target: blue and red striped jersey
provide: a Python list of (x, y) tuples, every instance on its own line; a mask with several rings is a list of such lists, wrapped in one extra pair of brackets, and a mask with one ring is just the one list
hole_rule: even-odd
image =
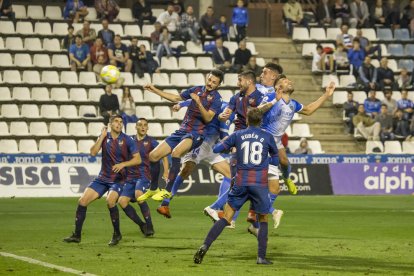
[(117, 173), (112, 171), (112, 167), (116, 164), (130, 160), (133, 154), (138, 153), (137, 148), (132, 138), (126, 134), (122, 133), (115, 139), (113, 139), (109, 131), (106, 137), (102, 143), (102, 159), (101, 170), (98, 176), (98, 179), (109, 183), (122, 183), (126, 180), (127, 172), (126, 168)]
[[(190, 95), (195, 92), (200, 98), (201, 102), (203, 106), (207, 111), (212, 110), (216, 114), (220, 113), (222, 101), (221, 97), (217, 90), (210, 91), (206, 91), (204, 86), (196, 86), (183, 91), (180, 95), (183, 100), (191, 99)], [(199, 109), (196, 104), (194, 100), (192, 100), (188, 108), (183, 121), (179, 129), (186, 132), (195, 132), (199, 134), (203, 134), (206, 124), (203, 120)]]
[(135, 179), (140, 179), (144, 178), (150, 181), (151, 179), (150, 168), (149, 153), (159, 144), (154, 138), (147, 135), (142, 139), (140, 140), (137, 139), (136, 135), (134, 135), (130, 137), (132, 138), (140, 154), (142, 162), (140, 165), (136, 166), (128, 167), (127, 172), (127, 181)]
[(260, 105), (264, 96), (257, 88), (254, 92), (249, 95), (245, 95), (245, 92), (240, 92), (234, 95), (230, 100), (228, 108), (237, 114), (234, 121), (236, 131), (247, 128), (246, 118), (249, 108), (256, 107)]
[(216, 154), (221, 151), (228, 150), (233, 147), (236, 147), (237, 171), (235, 178), (235, 184), (241, 186), (268, 186), (268, 179), (269, 153), (271, 157), (277, 156), (278, 150), (273, 136), (269, 133), (257, 127), (249, 127), (245, 129), (237, 131), (231, 135), (224, 141), (214, 146), (213, 150)]

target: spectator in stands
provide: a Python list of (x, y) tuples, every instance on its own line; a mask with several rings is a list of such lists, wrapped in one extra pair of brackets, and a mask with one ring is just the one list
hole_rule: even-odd
[(359, 73), (358, 82), (365, 92), (367, 92), (371, 90), (375, 90), (378, 86), (377, 79), (377, 71), (375, 67), (371, 64), (371, 58), (368, 56), (366, 56), (363, 63), (359, 69), (358, 72)]
[(108, 84), (105, 88), (105, 94), (101, 95), (99, 103), (99, 107), (101, 115), (104, 119), (104, 124), (107, 125), (109, 121), (109, 119), (112, 115), (119, 114), (119, 104), (118, 97), (114, 94), (112, 94), (112, 86)]
[(80, 35), (77, 35), (75, 40), (75, 44), (71, 45), (69, 51), (69, 56), (71, 64), (71, 69), (72, 71), (76, 71), (80, 69), (85, 69), (85, 67), (88, 71), (92, 71), (92, 66), (90, 60), (90, 53), (88, 45), (84, 44)]
[(128, 87), (124, 87), (123, 90), (122, 100), (121, 101), (120, 112), (123, 119), (124, 126), (126, 127), (128, 123), (134, 123), (138, 121), (138, 117), (137, 119), (136, 112), (135, 103), (133, 98)]
[(357, 26), (360, 27), (369, 27), (370, 25), (370, 20), (369, 22), (370, 16), (369, 11), (367, 3), (362, 0), (354, 0), (354, 2), (352, 2), (350, 6), (351, 12), (351, 17), (357, 19)]
[(174, 12), (176, 12), (180, 17), (184, 12), (184, 6), (183, 1), (179, 0), (174, 0), (172, 1), (171, 2), (171, 3), (174, 7)]
[(161, 25), (159, 22), (155, 22), (154, 25), (154, 30), (151, 34), (151, 38), (152, 46), (153, 50), (156, 50), (160, 42), (160, 38), (162, 26)]
[(379, 90), (383, 90), (386, 88), (391, 88), (393, 91), (398, 89), (398, 85), (395, 81), (394, 77), (394, 73), (388, 66), (388, 59), (385, 57), (383, 57), (380, 62), (380, 66), (377, 70), (377, 75), (379, 82)]
[(230, 40), (229, 33), (229, 27), (227, 21), (227, 19), (225, 15), (221, 15), (219, 19), (218, 31), (219, 30), (220, 30), (221, 36), (223, 40), (224, 41), (228, 41)]
[(283, 6), (283, 14), (287, 27), (287, 31), (289, 36), (291, 36), (293, 31), (293, 23), (296, 23), (305, 27), (308, 28), (308, 23), (306, 19), (304, 18), (301, 4), (295, 0), (288, 0)]
[(190, 38), (195, 44), (200, 44), (200, 39), (199, 41), (198, 34), (199, 26), (198, 21), (194, 14), (193, 6), (189, 5), (190, 6), (187, 6), (186, 12), (181, 15), (180, 19), (179, 26), (181, 37), (184, 41), (188, 41)]
[(235, 28), (236, 34), (236, 40), (238, 43), (246, 37), (246, 29), (248, 25), (249, 18), (248, 15), (248, 11), (246, 7), (245, 6), (244, 0), (239, 0), (237, 1), (237, 5), (233, 10), (232, 19), (232, 23)]
[(386, 19), (386, 23), (385, 26), (388, 27), (395, 29), (400, 27), (400, 11), (399, 4), (394, 1), (395, 0), (388, 0), (386, 5), (388, 12)]
[(230, 72), (233, 70), (231, 61), (232, 59), (229, 51), (228, 48), (223, 46), (223, 42), (221, 38), (217, 39), (216, 40), (216, 47), (213, 51), (212, 54), (212, 58), (214, 63), (217, 68), (225, 72)]
[(105, 46), (108, 47), (112, 44), (113, 44), (115, 35), (114, 31), (110, 30), (109, 27), (109, 23), (108, 19), (104, 18), (102, 21), (102, 28), (98, 33), (98, 37), (101, 38)]
[[(344, 0), (335, 0), (335, 3), (332, 10), (333, 17), (335, 21), (337, 27), (341, 26), (344, 24), (348, 24), (352, 27), (350, 28), (355, 28), (357, 24), (357, 19), (355, 18), (351, 18), (351, 16), (349, 8), (347, 4), (342, 1)], [(347, 46), (346, 44), (343, 45)]]
[(13, 11), (12, 4), (12, 0), (0, 0), (0, 17), (3, 16), (7, 16), (9, 19), (14, 20), (15, 18), (15, 12)]
[(381, 112), (375, 118), (376, 121), (380, 123), (381, 127), (381, 134), (380, 132), (381, 141), (389, 140), (393, 140), (394, 139), (393, 126), (393, 118), (388, 112), (388, 108), (386, 104), (382, 104), (381, 107)]
[(247, 70), (253, 71), (256, 77), (256, 82), (259, 83), (260, 81), (260, 76), (262, 72), (263, 68), (261, 66), (257, 65), (256, 61), (256, 57), (255, 56), (251, 56), (248, 63), (243, 69), (243, 71), (249, 71)]
[(413, 114), (414, 106), (413, 102), (409, 99), (408, 98), (408, 91), (404, 89), (404, 90), (401, 91), (401, 99), (397, 101), (397, 108), (403, 112), (403, 116), (406, 121), (410, 120)]
[(409, 141), (414, 142), (414, 115), (411, 120), (411, 123), (409, 127), (409, 134), (406, 139), (406, 141)]
[(374, 90), (370, 90), (372, 91), (369, 91), (367, 99), (365, 99), (364, 103), (364, 107), (366, 114), (374, 118), (374, 117), (380, 113), (382, 104), (380, 100), (376, 98), (376, 91)]
[(366, 55), (371, 55), (377, 52), (378, 59), (381, 59), (382, 54), (380, 45), (372, 45), (368, 38), (364, 37), (361, 29), (359, 29), (361, 28), (357, 29), (357, 33), (356, 38), (358, 38), (359, 39), (361, 48), (364, 50)]
[(333, 24), (334, 24), (332, 11), (330, 9), (329, 4), (329, 0), (322, 0), (317, 6), (315, 16), (318, 23), (320, 27), (327, 26), (333, 26)]
[(155, 72), (159, 72), (159, 69), (157, 69), (159, 65), (158, 64), (154, 59), (151, 52), (149, 51), (147, 51), (146, 46), (143, 44), (141, 44), (140, 47), (139, 59), (140, 63), (140, 67), (144, 73), (147, 73), (152, 74)]
[(143, 78), (144, 74), (144, 70), (141, 68), (141, 64), (139, 59), (140, 53), (141, 51), (139, 46), (138, 45), (138, 38), (134, 37), (131, 40), (131, 44), (128, 48), (129, 55), (133, 65), (134, 73), (136, 73), (137, 74), (139, 78)]
[(106, 19), (110, 22), (113, 22), (114, 20), (118, 15), (120, 10), (119, 6), (115, 0), (95, 0), (95, 8), (97, 12), (98, 18), (102, 20), (102, 19)]
[(338, 34), (336, 38), (336, 43), (337, 45), (342, 44), (347, 49), (351, 49), (353, 46), (353, 39), (354, 39), (352, 35), (348, 34), (348, 30), (349, 28), (347, 24), (343, 24), (342, 26), (341, 24), (341, 34)]
[(63, 11), (63, 16), (65, 20), (69, 20), (67, 19), (73, 20), (73, 23), (78, 23), (80, 19), (81, 20), (88, 15), (89, 11), (88, 13), (87, 6), (81, 1), (83, 0), (67, 0), (65, 7)]
[(70, 46), (75, 43), (74, 27), (71, 25), (69, 25), (67, 31), (68, 29), (68, 33), (64, 38), (61, 45), (62, 49), (64, 49), (69, 50)]
[(368, 116), (365, 112), (364, 106), (365, 105), (361, 104), (358, 107), (358, 111), (357, 115), (354, 116), (352, 121), (354, 126), (358, 131), (365, 139), (370, 140), (378, 141), (380, 140), (380, 136), (381, 127), (380, 123), (376, 122), (372, 117)]
[(348, 57), (349, 61), (353, 68), (353, 73), (357, 78), (358, 76), (358, 72), (359, 68), (362, 64), (365, 58), (365, 52), (360, 48), (360, 44), (358, 39), (356, 37), (353, 41), (353, 48), (349, 49), (348, 53)]
[(408, 70), (405, 68), (401, 68), (400, 74), (397, 81), (398, 85), (400, 89), (407, 89), (409, 90), (413, 88), (412, 78), (413, 77), (408, 75)]
[(312, 150), (309, 148), (307, 140), (305, 137), (302, 137), (300, 140), (299, 148), (296, 149), (294, 153), (295, 154), (312, 154)]
[[(319, 43), (316, 48), (317, 52), (313, 55), (312, 68), (312, 72), (325, 72), (328, 67), (331, 71), (333, 68), (333, 62), (332, 55), (328, 56), (324, 51), (322, 46)], [(330, 62), (329, 64), (328, 62), (328, 58)]]
[(152, 13), (151, 5), (148, 1), (144, 0), (137, 0), (133, 5), (132, 10), (134, 18), (138, 21), (138, 24), (142, 30), (142, 28), (144, 20), (148, 20), (150, 24), (154, 24), (156, 20), (156, 16), (155, 18)]
[(108, 62), (109, 61), (108, 52), (107, 48), (103, 45), (103, 41), (99, 36), (95, 41), (94, 45), (91, 47), (90, 52), (91, 59), (93, 68), (93, 72), (100, 78), (100, 73), (102, 69)]
[(414, 0), (411, 0), (409, 4), (409, 5), (406, 6), (403, 11), (403, 15), (401, 21), (401, 27), (403, 28), (407, 28), (411, 31), (410, 32), (411, 37), (414, 37)]
[(370, 9), (370, 15), (371, 25), (374, 26), (377, 24), (384, 25), (386, 25), (386, 22), (389, 11), (388, 12), (388, 7), (385, 5), (384, 5), (382, 0), (376, 0), (375, 5), (371, 6)]
[(236, 72), (240, 72), (242, 68), (248, 64), (249, 60), (252, 55), (250, 50), (246, 48), (246, 42), (245, 40), (241, 40), (239, 44), (239, 48), (235, 51), (234, 60), (234, 68)]
[(121, 42), (121, 36), (119, 35), (115, 35), (114, 42), (114, 44), (110, 45), (108, 48), (108, 54), (110, 62), (110, 64), (116, 66), (122, 71), (127, 72), (131, 72), (132, 66), (132, 62), (130, 58), (129, 57), (128, 49), (126, 45), (122, 43)]
[(161, 32), (159, 36), (159, 40), (157, 44), (156, 52), (156, 56), (158, 57), (159, 62), (161, 62), (162, 57), (166, 51), (167, 57), (171, 57), (173, 54), (170, 44), (172, 39), (171, 35), (166, 27), (162, 27), (161, 30)]
[(399, 108), (396, 112), (396, 114), (393, 123), (393, 127), (395, 138), (400, 140), (404, 140), (409, 134), (409, 124), (407, 120), (404, 115), (404, 112), (400, 109)]
[(388, 89), (385, 89), (384, 92), (384, 98), (382, 102), (383, 104), (387, 105), (387, 110), (390, 115), (394, 115), (396, 110), (397, 110), (397, 104), (396, 100), (392, 98), (392, 90)]
[(207, 9), (206, 13), (201, 17), (200, 22), (200, 28), (199, 33), (200, 31), (201, 41), (201, 42), (203, 46), (206, 39), (204, 38), (207, 36), (212, 36), (215, 38), (217, 38), (221, 36), (221, 32), (219, 28), (218, 27), (220, 23), (214, 15), (214, 12), (213, 7), (209, 6)]
[(168, 28), (169, 33), (173, 35), (175, 35), (176, 32), (178, 27), (179, 22), (179, 18), (178, 14), (174, 11), (174, 5), (170, 4), (167, 6), (167, 10), (162, 13), (158, 16), (157, 21), (158, 22), (164, 27)]
[(347, 100), (343, 105), (343, 109), (344, 107), (345, 114), (344, 114), (346, 118), (348, 118), (350, 119), (346, 121), (346, 124), (348, 128), (348, 133), (353, 134), (354, 132), (353, 117), (358, 113), (358, 109), (359, 103), (353, 100), (353, 94), (350, 90), (347, 95)]
[(80, 35), (82, 37), (83, 43), (87, 44), (90, 48), (92, 46), (96, 38), (96, 33), (95, 29), (91, 28), (90, 29), (90, 25), (89, 21), (85, 20), (83, 24), (83, 28), (79, 30), (76, 34), (76, 35)]
[(347, 70), (345, 71), (349, 72), (349, 60), (344, 45), (341, 43), (340, 42), (337, 46), (337, 48), (334, 53), (333, 56), (336, 66), (336, 71), (343, 70)]

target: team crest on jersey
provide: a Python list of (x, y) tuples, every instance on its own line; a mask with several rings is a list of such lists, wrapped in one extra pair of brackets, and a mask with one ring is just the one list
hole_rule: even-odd
[(249, 104), (251, 105), (255, 103), (255, 101), (252, 97), (250, 100), (249, 98)]
[(289, 105), (290, 108), (293, 112), (294, 108), (293, 105)]
[(144, 146), (147, 146), (148, 145), (148, 141), (144, 141), (146, 142), (143, 142)]
[(122, 146), (124, 143), (124, 141), (122, 140), (118, 142), (119, 146)]
[(214, 98), (213, 97), (212, 95), (208, 95), (207, 98), (208, 101), (210, 101)]

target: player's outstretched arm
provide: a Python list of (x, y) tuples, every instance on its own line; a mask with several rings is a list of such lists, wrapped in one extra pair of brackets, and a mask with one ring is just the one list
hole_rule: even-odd
[(179, 95), (174, 94), (166, 92), (163, 91), (157, 88), (152, 84), (148, 84), (144, 86), (144, 89), (148, 91), (156, 94), (163, 98), (172, 102), (176, 103), (182, 100), (181, 96)]
[(90, 152), (91, 156), (96, 156), (99, 152), (102, 146), (102, 144), (107, 135), (107, 131), (108, 131), (106, 126), (102, 128), (101, 133), (101, 134), (98, 138), (94, 145), (91, 147)]
[(212, 110), (206, 110), (203, 105), (201, 101), (199, 96), (195, 93), (191, 93), (190, 96), (195, 102), (196, 103), (201, 115), (203, 120), (205, 123), (209, 123), (214, 117), (215, 116), (215, 112)]
[(222, 141), (218, 143), (213, 146), (213, 152), (215, 153), (219, 153), (228, 150), (236, 145), (235, 144), (236, 137), (234, 133), (233, 134), (224, 138), (223, 141)]
[(335, 83), (333, 82), (331, 82), (328, 87), (327, 87), (325, 92), (320, 98), (313, 102), (303, 107), (303, 109), (298, 113), (309, 116), (314, 113), (317, 109), (321, 107), (323, 103), (327, 100), (333, 95), (335, 88)]
[(113, 171), (117, 173), (123, 169), (123, 168), (128, 167), (140, 165), (142, 161), (141, 158), (139, 151), (138, 153), (133, 154), (133, 157), (128, 161), (122, 162), (118, 164), (115, 164), (112, 168)]

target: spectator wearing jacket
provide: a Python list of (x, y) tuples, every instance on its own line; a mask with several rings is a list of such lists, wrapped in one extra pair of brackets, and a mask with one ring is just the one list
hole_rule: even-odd
[(353, 42), (353, 48), (349, 49), (348, 53), (348, 57), (349, 61), (353, 68), (353, 72), (356, 77), (358, 77), (358, 71), (363, 62), (365, 58), (365, 52), (360, 48), (360, 44), (358, 39), (354, 39)]
[(366, 56), (363, 63), (360, 67), (358, 71), (359, 76), (358, 79), (358, 83), (362, 85), (364, 87), (364, 91), (367, 92), (371, 90), (375, 90), (378, 86), (377, 81), (377, 71), (375, 67), (371, 64), (371, 58), (368, 56)]
[(66, 4), (63, 11), (63, 16), (65, 20), (69, 19), (73, 21), (73, 23), (77, 23), (82, 19), (87, 16), (89, 12), (88, 13), (87, 6), (80, 0), (67, 0)]
[(293, 31), (293, 23), (296, 23), (305, 27), (308, 28), (308, 23), (306, 19), (304, 18), (301, 4), (295, 0), (288, 0), (288, 2), (283, 5), (283, 13), (287, 26), (288, 35), (291, 36)]
[(353, 0), (355, 1), (351, 3), (350, 7), (351, 11), (351, 15), (352, 17), (357, 19), (357, 27), (364, 27), (368, 28), (370, 25), (370, 15), (367, 3), (365, 1), (361, 0)]
[(98, 16), (101, 20), (104, 19), (108, 19), (109, 22), (113, 22), (114, 20), (118, 15), (120, 10), (119, 6), (115, 0), (95, 0), (95, 8), (97, 12)]
[(142, 28), (144, 20), (148, 20), (150, 24), (154, 24), (156, 21), (156, 17), (153, 16), (150, 2), (145, 0), (136, 0), (136, 1), (133, 5), (132, 10), (134, 18), (138, 21), (138, 24), (142, 30)]
[(109, 22), (106, 18), (102, 20), (102, 28), (98, 33), (98, 37), (101, 38), (105, 46), (107, 47), (113, 44), (115, 35), (114, 31), (110, 30), (109, 27)]
[(379, 90), (383, 90), (387, 88), (391, 88), (394, 91), (398, 89), (398, 84), (395, 82), (394, 73), (388, 66), (388, 59), (384, 56), (380, 61), (380, 66), (377, 70), (378, 74), (377, 75), (379, 82)]
[(239, 0), (237, 1), (237, 5), (238, 6), (233, 9), (232, 19), (232, 23), (235, 27), (236, 35), (236, 40), (238, 43), (246, 37), (246, 29), (248, 25), (249, 18), (248, 15), (248, 11), (243, 0)]
[(378, 114), (380, 113), (381, 106), (382, 104), (380, 100), (376, 98), (376, 91), (374, 90), (370, 90), (372, 91), (369, 91), (367, 99), (364, 102), (364, 107), (366, 114), (372, 117), (374, 117)]

